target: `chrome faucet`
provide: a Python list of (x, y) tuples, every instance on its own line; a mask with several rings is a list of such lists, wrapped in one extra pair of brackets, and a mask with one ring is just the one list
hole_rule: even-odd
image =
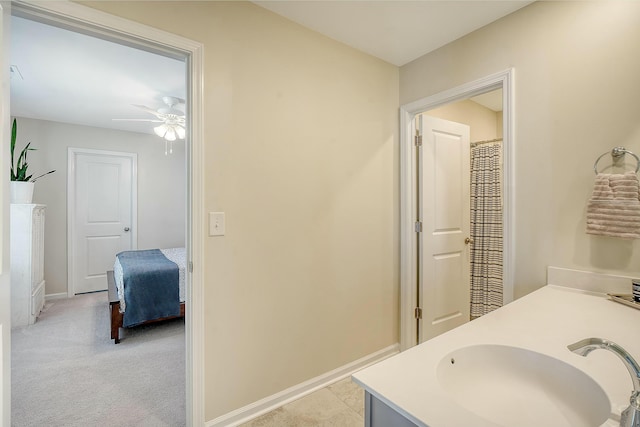
[(567, 346), (569, 350), (582, 356), (586, 356), (594, 350), (599, 349), (609, 350), (615, 354), (622, 360), (631, 376), (633, 386), (633, 390), (630, 399), (630, 406), (622, 412), (620, 422), (620, 427), (640, 427), (640, 366), (629, 353), (616, 343), (600, 338), (587, 338)]

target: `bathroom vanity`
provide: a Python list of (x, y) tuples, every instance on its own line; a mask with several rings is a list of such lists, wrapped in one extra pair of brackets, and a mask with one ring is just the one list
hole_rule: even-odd
[(549, 267), (548, 285), (500, 309), (354, 374), (352, 379), (365, 389), (365, 414), (367, 426), (487, 427), (503, 426), (536, 427), (541, 425), (566, 426), (619, 426), (620, 412), (628, 407), (632, 383), (629, 373), (621, 360), (609, 351), (595, 350), (586, 358), (569, 350), (568, 346), (587, 338), (602, 338), (616, 343), (640, 361), (640, 343), (638, 329), (640, 322), (640, 310), (614, 302), (607, 297), (606, 293), (631, 293), (631, 279)]

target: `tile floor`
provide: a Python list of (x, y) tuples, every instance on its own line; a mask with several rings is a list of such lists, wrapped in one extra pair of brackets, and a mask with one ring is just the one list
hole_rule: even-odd
[(364, 391), (348, 377), (333, 384), (263, 415), (241, 426), (242, 427), (310, 427), (328, 426), (345, 427), (364, 427)]

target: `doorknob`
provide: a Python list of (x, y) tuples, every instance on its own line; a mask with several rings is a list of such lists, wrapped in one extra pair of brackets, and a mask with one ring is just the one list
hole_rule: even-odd
[(129, 227), (125, 227), (124, 230), (126, 232), (130, 231), (130, 228)]
[(468, 245), (469, 244), (473, 244), (474, 242), (474, 240), (472, 238), (468, 237), (466, 239), (465, 237), (464, 243)]

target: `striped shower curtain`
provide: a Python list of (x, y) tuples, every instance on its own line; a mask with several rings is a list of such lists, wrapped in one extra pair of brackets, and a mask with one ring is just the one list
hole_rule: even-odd
[(503, 300), (503, 285), (502, 281), (503, 273), (503, 213), (502, 190), (502, 164), (501, 160), (502, 146), (499, 142), (491, 145), (479, 145), (471, 149), (471, 236), (473, 240), (471, 247), (471, 318), (477, 318), (502, 306)]

